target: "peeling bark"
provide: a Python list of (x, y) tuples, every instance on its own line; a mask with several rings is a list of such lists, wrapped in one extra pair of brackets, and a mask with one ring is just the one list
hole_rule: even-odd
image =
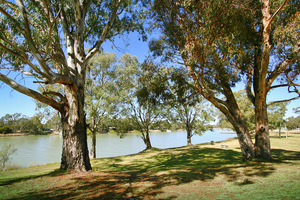
[(74, 87), (65, 86), (65, 89), (68, 105), (66, 105), (65, 109), (61, 114), (63, 129), (63, 145), (61, 163), (61, 170), (73, 170), (88, 171), (92, 169), (90, 163), (87, 142), (87, 127), (83, 107), (84, 102), (83, 93), (83, 89), (79, 90), (74, 90)]

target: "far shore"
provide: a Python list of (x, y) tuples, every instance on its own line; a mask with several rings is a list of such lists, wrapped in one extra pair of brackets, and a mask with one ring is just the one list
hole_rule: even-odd
[[(0, 134), (0, 137), (4, 137), (17, 136), (26, 136), (43, 135), (59, 135), (61, 134), (57, 131), (54, 131), (48, 134), (40, 134), (24, 133), (12, 133), (4, 134)], [(298, 131), (297, 129), (291, 130), (282, 129), (281, 132), (282, 133), (300, 133), (300, 128)], [(273, 129), (275, 130), (270, 130), (270, 133), (277, 133), (280, 131), (277, 129)], [(236, 133), (233, 131), (227, 131), (229, 132), (225, 131), (227, 132), (220, 132), (223, 133)], [(162, 131), (156, 130), (151, 130), (151, 132), (160, 132)], [(133, 131), (128, 132), (131, 133), (133, 133)]]
[(4, 134), (0, 134), (0, 137), (4, 137), (15, 136), (27, 136), (42, 135), (59, 135), (59, 132), (58, 131), (55, 131), (51, 132), (49, 134), (45, 134), (31, 133), (12, 133)]

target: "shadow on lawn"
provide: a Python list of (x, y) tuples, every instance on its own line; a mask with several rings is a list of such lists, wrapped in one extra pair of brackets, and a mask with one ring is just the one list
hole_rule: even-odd
[[(67, 183), (58, 185), (48, 190), (39, 191), (25, 194), (18, 199), (63, 199), (67, 198), (72, 199), (156, 199), (158, 195), (164, 193), (163, 187), (168, 186), (174, 186), (198, 180), (206, 182), (213, 179), (218, 175), (223, 175), (227, 181), (234, 182), (239, 185), (253, 184), (254, 182), (250, 177), (259, 176), (265, 177), (274, 172), (274, 169), (270, 163), (260, 162), (252, 162), (243, 163), (239, 152), (234, 151), (209, 148), (201, 148), (196, 146), (192, 148), (184, 148), (174, 149), (170, 151), (158, 150), (147, 151), (142, 153), (136, 158), (133, 156), (129, 163), (128, 157), (123, 158), (121, 157), (109, 159), (100, 159), (94, 160), (94, 170), (99, 170), (94, 172), (66, 175)], [(280, 159), (299, 160), (299, 152), (293, 152), (281, 150), (274, 150), (273, 153), (276, 159)], [(169, 194), (162, 199), (173, 199), (177, 197), (176, 195)], [(101, 166), (106, 166), (105, 172), (101, 172)], [(154, 151), (162, 151), (157, 154), (151, 155)], [(112, 163), (103, 163), (108, 161)]]
[(47, 173), (36, 175), (26, 175), (21, 177), (13, 178), (2, 180), (0, 178), (0, 186), (3, 186), (12, 184), (17, 183), (19, 182), (33, 179), (47, 176), (55, 176), (55, 175), (59, 176), (61, 174), (61, 170), (60, 169), (56, 169), (52, 171)]

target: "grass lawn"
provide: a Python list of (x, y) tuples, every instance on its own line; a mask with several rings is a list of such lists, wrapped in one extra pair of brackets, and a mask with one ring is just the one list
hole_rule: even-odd
[[(255, 161), (242, 162), (238, 141), (234, 139), (212, 145), (206, 144), (163, 150), (157, 149), (142, 152), (138, 154), (120, 157), (96, 159), (92, 160), (93, 171), (84, 173), (60, 172), (58, 163), (19, 169), (13, 169), (0, 172), (0, 199), (273, 199), (300, 199), (300, 134), (289, 134), (288, 138), (280, 138), (271, 137), (272, 151), (273, 160), (271, 162)], [(227, 149), (220, 148), (220, 144), (228, 145)]]

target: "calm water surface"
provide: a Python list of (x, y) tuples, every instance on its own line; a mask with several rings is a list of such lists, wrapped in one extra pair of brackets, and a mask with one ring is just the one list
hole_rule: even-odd
[[(48, 135), (46, 136), (22, 136), (0, 137), (0, 148), (5, 144), (14, 144), (18, 150), (12, 157), (9, 164), (25, 167), (33, 165), (38, 165), (56, 162), (60, 162), (62, 149), (62, 136), (58, 135)], [(130, 133), (125, 137), (121, 139), (120, 137), (114, 134), (98, 134), (97, 137), (96, 152), (97, 158), (119, 156), (137, 153), (145, 149), (145, 146), (139, 134)], [(151, 133), (150, 138), (153, 147), (160, 148), (168, 148), (184, 146), (186, 145), (186, 132), (178, 131), (179, 132), (161, 133)], [(195, 144), (204, 143), (212, 141), (218, 141), (225, 140), (229, 138), (236, 137), (236, 134), (220, 134), (221, 129), (215, 129), (212, 131), (207, 131), (201, 136), (196, 135), (192, 137), (192, 143)], [(91, 143), (91, 137), (88, 137), (88, 144), (90, 149)]]

